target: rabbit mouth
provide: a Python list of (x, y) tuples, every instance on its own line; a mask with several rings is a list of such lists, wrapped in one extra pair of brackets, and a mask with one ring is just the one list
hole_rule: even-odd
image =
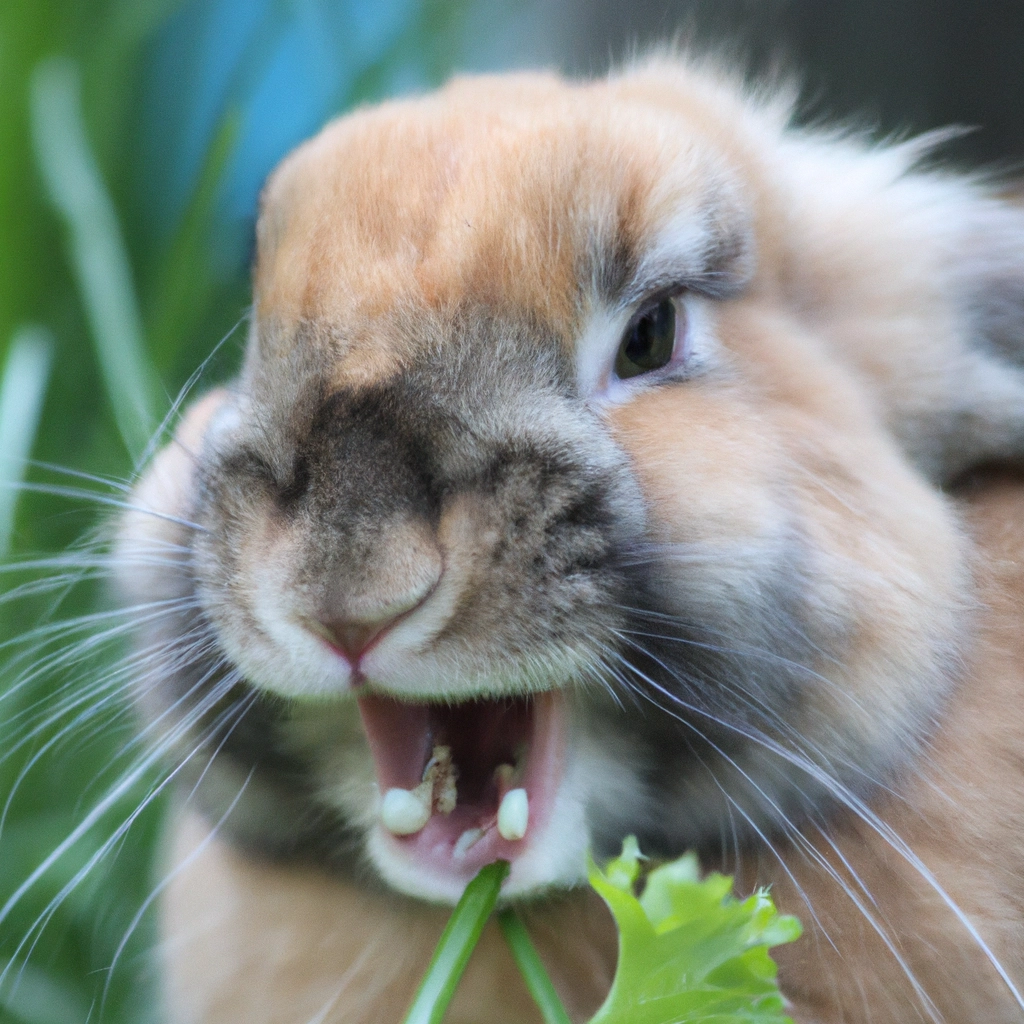
[(484, 865), (503, 858), (515, 866), (548, 830), (555, 796), (563, 773), (565, 744), (562, 699), (552, 692), (527, 696), (474, 700), (456, 703), (410, 703), (383, 696), (362, 696), (357, 703), (370, 749), (380, 795), (377, 836), (406, 867), (431, 878), (429, 889), (455, 892)]

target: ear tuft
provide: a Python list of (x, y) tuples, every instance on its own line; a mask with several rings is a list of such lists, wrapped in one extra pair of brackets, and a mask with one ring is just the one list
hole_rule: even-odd
[(975, 467), (994, 462), (1024, 464), (1024, 209), (985, 190), (975, 179), (912, 169), (923, 151), (920, 142), (868, 149), (859, 140), (806, 133), (793, 136), (789, 206), (798, 212), (790, 221), (793, 264), (800, 263), (798, 301), (838, 356), (854, 364), (873, 393), (882, 417), (910, 460), (932, 481), (943, 485)]
[(952, 272), (959, 277), (961, 299), (975, 344), (994, 358), (1010, 365), (1024, 368), (1024, 210), (994, 201), (979, 204), (962, 238), (959, 258)]
[(962, 348), (953, 364), (949, 413), (939, 436), (943, 443), (937, 452), (933, 475), (944, 481), (987, 462), (1024, 463), (1024, 210), (996, 199), (981, 198), (964, 205), (962, 219), (945, 262), (948, 287), (954, 302)]

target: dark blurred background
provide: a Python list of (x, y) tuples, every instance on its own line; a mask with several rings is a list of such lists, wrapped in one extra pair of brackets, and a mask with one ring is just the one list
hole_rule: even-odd
[(949, 146), (948, 159), (961, 167), (992, 163), (1011, 176), (1024, 157), (1024, 2), (961, 0), (372, 0), (0, 0), (0, 645), (0, 1024), (141, 1024), (160, 1020), (153, 992), (151, 898), (160, 876), (155, 856), (166, 799), (165, 773), (132, 738), (123, 617), (113, 610), (105, 585), (104, 526), (181, 388), (223, 339), (197, 383), (200, 390), (234, 371), (243, 346), (255, 199), (264, 176), (286, 151), (332, 116), (359, 103), (435, 85), (452, 72), (541, 65), (576, 74), (601, 74), (615, 61), (673, 36), (720, 46), (752, 71), (786, 68), (803, 84), (800, 120), (842, 119), (882, 138), (954, 123), (974, 129)]
[(960, 161), (999, 161), (1014, 167), (1024, 153), (1024, 2), (1017, 0), (660, 0), (605, 2), (599, 0), (565, 0), (548, 8), (554, 29), (548, 49), (534, 51), (539, 59), (579, 73), (600, 72), (610, 60), (677, 33), (737, 44), (755, 69), (780, 65), (796, 74), (805, 87), (804, 118), (847, 117), (884, 134), (955, 124), (978, 129), (955, 147)]

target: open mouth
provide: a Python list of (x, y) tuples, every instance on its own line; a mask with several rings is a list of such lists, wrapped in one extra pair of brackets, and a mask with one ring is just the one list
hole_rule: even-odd
[(546, 826), (562, 770), (564, 744), (560, 698), (552, 692), (527, 696), (476, 700), (450, 704), (414, 704), (382, 696), (362, 696), (358, 703), (373, 759), (380, 793), (379, 818), (382, 832), (404, 858), (433, 875), (468, 880), (483, 866), (499, 858), (515, 863)]

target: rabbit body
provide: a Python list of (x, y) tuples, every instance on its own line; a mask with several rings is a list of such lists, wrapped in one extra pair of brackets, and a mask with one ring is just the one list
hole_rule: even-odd
[[(708, 61), (653, 59), (601, 82), (569, 84), (546, 74), (457, 80), (433, 96), (389, 103), (341, 118), (284, 161), (262, 197), (250, 340), (239, 380), (197, 401), (140, 483), (118, 541), (125, 596), (175, 609), (140, 629), (140, 641), (166, 653), (139, 684), (140, 699), (185, 784), (164, 910), (168, 998), (174, 1023), (397, 1020), (437, 936), (444, 911), (479, 866), (500, 855), (512, 863), (504, 895), (523, 903), (573, 1015), (585, 1020), (611, 981), (615, 940), (605, 912), (581, 889), (587, 849), (607, 856), (631, 833), (655, 857), (696, 849), (707, 866), (735, 873), (740, 889), (770, 883), (781, 907), (802, 917), (807, 935), (778, 954), (782, 984), (799, 1022), (1024, 1019), (1024, 907), (1020, 618), (1024, 493), (1009, 475), (1024, 449), (1024, 213), (972, 180), (913, 169), (927, 150), (919, 143), (873, 148), (847, 136), (790, 129), (791, 101), (779, 92), (751, 93)], [(452, 1020), (531, 1020), (529, 1001), (497, 937), (487, 936), (453, 1010)], [(453, 759), (458, 804), (429, 795), (426, 824), (403, 833), (382, 810), (385, 792), (418, 793), (441, 743)], [(530, 823), (521, 839), (495, 823), (509, 785), (527, 791)]]

